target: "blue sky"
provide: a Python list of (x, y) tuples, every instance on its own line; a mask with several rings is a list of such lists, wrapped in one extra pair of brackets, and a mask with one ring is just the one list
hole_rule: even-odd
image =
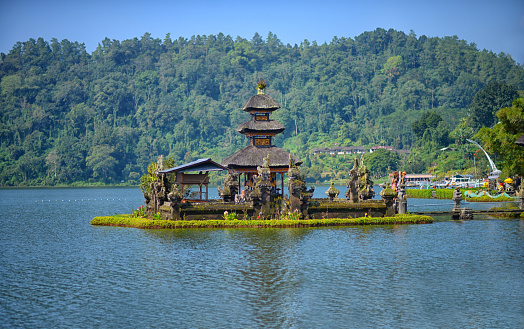
[(163, 39), (168, 32), (174, 40), (180, 36), (189, 38), (193, 35), (223, 34), (251, 39), (256, 31), (265, 38), (270, 30), (284, 43), (298, 44), (305, 39), (319, 43), (330, 42), (334, 36), (353, 38), (366, 31), (372, 31), (379, 27), (386, 29), (391, 28), (408, 33), (413, 30), (417, 36), (440, 37), (455, 35), (469, 43), (475, 43), (480, 50), (485, 49), (498, 53), (503, 52), (510, 54), (517, 62), (524, 64), (524, 0), (484, 0), (398, 1), (371, 0), (349, 1), (326, 0), (312, 1), (258, 0), (242, 1), (220, 0), (129, 1), (21, 0), (0, 0), (0, 52), (8, 53), (16, 42), (41, 37), (48, 41), (52, 38), (63, 39), (84, 43), (88, 52), (92, 52), (104, 38), (123, 40), (141, 36), (148, 32), (155, 38)]

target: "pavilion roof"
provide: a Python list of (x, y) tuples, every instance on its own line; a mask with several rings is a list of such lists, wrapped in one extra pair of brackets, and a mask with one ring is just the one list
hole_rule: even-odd
[(267, 95), (263, 94), (258, 94), (251, 97), (245, 104), (242, 108), (242, 110), (248, 112), (254, 110), (269, 110), (271, 111), (279, 109), (281, 106), (271, 97)]
[(517, 145), (524, 146), (524, 134), (520, 136), (515, 142)]
[(185, 172), (191, 172), (210, 171), (214, 171), (227, 170), (227, 168), (213, 161), (209, 158), (203, 158), (175, 167), (160, 171), (157, 173), (162, 173)]
[[(228, 167), (230, 169), (237, 167), (253, 167), (262, 166), (265, 158), (269, 155), (269, 167), (289, 167), (289, 159), (290, 153), (276, 146), (266, 147), (258, 147), (250, 145), (236, 152), (221, 162), (222, 166)], [(299, 166), (303, 162), (294, 155), (291, 155), (295, 161), (295, 165)]]
[(252, 119), (246, 122), (245, 122), (238, 126), (237, 132), (241, 133), (256, 132), (260, 132), (265, 131), (279, 133), (283, 132), (286, 127), (279, 122), (275, 120), (259, 121)]

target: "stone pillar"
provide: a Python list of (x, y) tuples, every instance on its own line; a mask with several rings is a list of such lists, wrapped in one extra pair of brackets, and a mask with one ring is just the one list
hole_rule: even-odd
[(518, 192), (519, 200), (520, 200), (519, 207), (522, 210), (524, 210), (524, 181), (521, 180)]
[(459, 219), (471, 219), (472, 217), (472, 213), (470, 212), (471, 208), (461, 208), (462, 194), (459, 187), (458, 187), (454, 190), (452, 199), (455, 203), (452, 209), (452, 219), (456, 220)]
[(405, 186), (406, 185), (402, 184), (399, 186), (398, 201), (398, 213), (401, 214), (406, 214), (407, 212), (407, 198), (405, 192)]

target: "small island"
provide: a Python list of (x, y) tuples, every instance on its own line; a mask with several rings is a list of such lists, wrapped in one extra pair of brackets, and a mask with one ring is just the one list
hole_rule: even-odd
[[(265, 94), (266, 83), (261, 79), (258, 84), (258, 92), (247, 101), (242, 110), (250, 114), (252, 119), (238, 126), (237, 131), (247, 137), (249, 145), (228, 157), (220, 164), (208, 158), (173, 167), (171, 161), (161, 156), (148, 167), (148, 173), (141, 179), (141, 189), (145, 199), (146, 206), (129, 215), (97, 217), (90, 221), (92, 225), (122, 226), (144, 228), (247, 227), (311, 227), (322, 226), (430, 223), (434, 220), (430, 216), (407, 215), (403, 196), (398, 198), (398, 193), (404, 194), (402, 182), (395, 182), (401, 189), (395, 190), (388, 184), (381, 193), (382, 200), (375, 200), (371, 175), (362, 158), (355, 160), (349, 174), (345, 199), (338, 198), (338, 190), (333, 186), (326, 192), (327, 198), (313, 199), (314, 187), (307, 188), (306, 177), (300, 171), (301, 160), (273, 144), (273, 137), (284, 131), (285, 127), (269, 116), (281, 106), (272, 98)], [(209, 171), (227, 171), (223, 185), (217, 188), (222, 200), (209, 200), (208, 195)], [(287, 174), (289, 196), (284, 194), (284, 178)], [(199, 186), (198, 192), (189, 193), (189, 186)]]

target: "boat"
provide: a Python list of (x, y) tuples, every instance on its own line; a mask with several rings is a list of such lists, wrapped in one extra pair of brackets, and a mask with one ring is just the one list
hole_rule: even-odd
[(471, 188), (482, 187), (483, 182), (477, 179), (472, 175), (463, 175), (457, 174), (453, 176), (452, 176), (449, 182), (449, 185), (453, 187), (467, 188)]

